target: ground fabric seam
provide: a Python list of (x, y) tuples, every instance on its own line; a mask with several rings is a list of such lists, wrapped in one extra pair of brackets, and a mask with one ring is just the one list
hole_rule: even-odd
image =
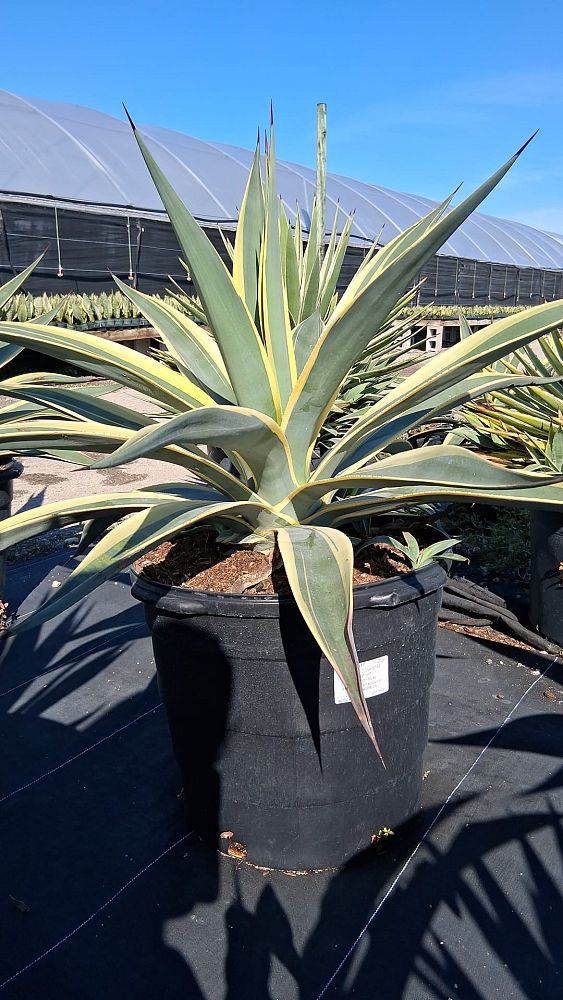
[(45, 772), (23, 785), (5, 794), (0, 800), (1, 804), (21, 792), (29, 788), (44, 779), (55, 773), (69, 764), (83, 756), (147, 716), (163, 706), (161, 702), (135, 718), (118, 729), (102, 738), (95, 743), (51, 769)]
[(36, 965), (81, 930), (110, 905), (130, 886), (164, 857), (192, 835), (194, 831), (190, 831), (172, 844), (138, 872), (88, 917), (58, 941), (7, 979), (0, 983), (0, 991), (21, 975)]

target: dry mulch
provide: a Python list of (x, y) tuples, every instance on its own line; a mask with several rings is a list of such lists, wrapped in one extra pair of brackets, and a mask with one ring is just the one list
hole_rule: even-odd
[[(201, 531), (162, 544), (141, 558), (136, 564), (136, 569), (149, 579), (170, 586), (181, 586), (192, 589), (224, 593), (247, 593), (267, 596), (277, 593), (287, 593), (289, 589), (281, 561), (274, 555), (274, 571), (271, 561), (265, 554), (244, 548), (237, 548), (230, 552), (216, 542), (212, 532)], [(353, 577), (354, 585), (374, 583), (408, 571), (408, 566), (401, 553), (386, 544), (377, 544), (361, 552), (356, 560)]]
[(440, 628), (467, 635), (480, 639), (521, 649), (539, 654), (538, 649), (528, 644), (506, 634), (498, 631), (489, 626), (464, 626), (449, 622), (440, 621), (438, 624)]

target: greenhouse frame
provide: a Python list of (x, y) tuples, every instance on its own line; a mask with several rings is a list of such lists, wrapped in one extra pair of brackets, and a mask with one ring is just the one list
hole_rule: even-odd
[[(163, 292), (170, 284), (170, 277), (186, 285), (186, 274), (179, 262), (179, 247), (126, 121), (83, 107), (22, 97), (0, 90), (0, 283), (27, 265), (47, 247), (47, 254), (25, 287), (32, 292), (102, 291), (112, 287), (112, 272), (146, 292)], [(563, 237), (517, 223), (474, 212), (424, 269), (418, 280), (425, 279), (418, 293), (419, 304), (523, 306), (563, 297)], [(227, 260), (222, 235), (233, 233), (253, 151), (225, 144), (209, 142), (160, 127), (140, 126), (151, 150), (189, 208)], [(346, 285), (374, 239), (382, 245), (437, 205), (430, 199), (394, 191), (330, 173), (327, 178), (327, 230), (331, 228), (336, 211), (342, 225), (350, 212), (355, 212), (351, 240), (340, 279)], [(315, 187), (315, 170), (280, 160), (278, 168), (279, 189), (291, 221), (298, 206), (308, 226)]]

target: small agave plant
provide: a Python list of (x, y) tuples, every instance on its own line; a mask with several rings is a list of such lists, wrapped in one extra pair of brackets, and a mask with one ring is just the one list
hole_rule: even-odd
[[(293, 596), (318, 645), (344, 683), (360, 721), (375, 744), (375, 737), (362, 689), (352, 630), (354, 523), (370, 518), (374, 536), (384, 531), (387, 513), (440, 501), (516, 503), (547, 507), (563, 506), (563, 490), (553, 478), (504, 468), (456, 445), (410, 449), (403, 439), (409, 430), (485, 392), (535, 381), (528, 376), (482, 369), (563, 322), (563, 301), (546, 304), (501, 320), (436, 357), (381, 396), (315, 461), (318, 436), (348, 374), (383, 329), (396, 306), (407, 296), (421, 268), (498, 183), (522, 150), (455, 209), (448, 199), (365, 260), (338, 301), (335, 290), (345, 244), (335, 236), (323, 257), (313, 233), (304, 249), (299, 227), (293, 234), (278, 200), (273, 128), (265, 161), (257, 148), (243, 198), (230, 270), (170, 185), (138, 131), (136, 138), (181, 246), (209, 332), (177, 307), (116, 283), (157, 330), (174, 358), (178, 369), (91, 335), (40, 325), (0, 323), (0, 341), (33, 348), (143, 393), (161, 407), (162, 417), (149, 416), (70, 385), (48, 386), (37, 375), (8, 380), (2, 391), (36, 408), (29, 415), (0, 422), (0, 449), (19, 452), (103, 452), (99, 467), (117, 466), (143, 456), (170, 462), (180, 475), (146, 489), (65, 500), (17, 515), (0, 525), (0, 549), (57, 526), (87, 520), (83, 543), (91, 546), (63, 585), (30, 619), (16, 623), (15, 630), (42, 623), (77, 602), (106, 579), (164, 541), (205, 522), (220, 526), (243, 544), (279, 551)], [(213, 460), (202, 446), (223, 450), (237, 471), (236, 476)]]
[[(23, 302), (23, 298), (19, 290), (44, 257), (45, 251), (24, 270), (0, 286), (0, 315), (13, 311), (13, 318), (20, 318), (24, 315), (28, 320), (28, 309), (22, 314), (21, 306)], [(25, 348), (15, 343), (0, 343), (0, 370), (6, 368)], [(60, 303), (51, 309), (49, 302), (44, 309), (42, 300), (36, 315), (30, 321), (35, 323), (48, 324), (57, 316), (60, 308)]]

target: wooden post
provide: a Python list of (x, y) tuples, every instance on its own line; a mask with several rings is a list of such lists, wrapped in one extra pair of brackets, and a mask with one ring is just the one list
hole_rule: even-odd
[[(326, 221), (326, 103), (317, 103), (317, 149), (316, 172), (317, 223), (317, 232), (316, 237), (319, 254), (322, 260), (324, 252)], [(314, 234), (310, 233), (310, 238), (314, 238)]]

